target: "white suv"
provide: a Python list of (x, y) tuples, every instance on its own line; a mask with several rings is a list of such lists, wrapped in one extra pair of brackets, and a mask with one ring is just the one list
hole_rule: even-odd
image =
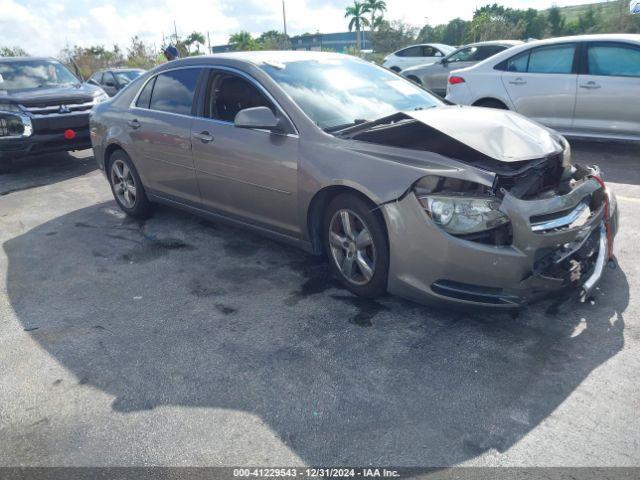
[(556, 38), (533, 42), (513, 47), (471, 67), (452, 71), (449, 76), (446, 99), (454, 103), (508, 109), (518, 112), (567, 135), (632, 140), (640, 140), (640, 35), (607, 34)]

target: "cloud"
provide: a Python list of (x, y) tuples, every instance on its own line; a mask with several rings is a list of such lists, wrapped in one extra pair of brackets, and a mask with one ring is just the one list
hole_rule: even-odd
[[(20, 46), (34, 55), (57, 55), (65, 45), (120, 45), (124, 50), (135, 34), (158, 49), (164, 38), (174, 33), (174, 21), (180, 36), (194, 31), (209, 32), (212, 44), (226, 43), (230, 34), (244, 29), (255, 35), (267, 30), (282, 30), (282, 0), (135, 0), (60, 0), (56, 1), (36, 0), (0, 0), (0, 45)], [(333, 32), (346, 30), (347, 22), (344, 16), (344, 9), (352, 1), (338, 0), (286, 0), (287, 24), (290, 35), (308, 32)], [(458, 16), (470, 20), (475, 8), (483, 3), (476, 0), (461, 0), (454, 2), (447, 0), (431, 0), (427, 3), (413, 0), (388, 0), (388, 18), (402, 20), (415, 25), (444, 23)], [(584, 3), (592, 0), (503, 0), (503, 5), (520, 8), (549, 8), (552, 4), (563, 5)]]

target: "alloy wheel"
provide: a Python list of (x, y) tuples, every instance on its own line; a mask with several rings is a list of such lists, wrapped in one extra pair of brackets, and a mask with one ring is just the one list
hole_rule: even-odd
[(137, 189), (135, 179), (130, 169), (125, 162), (117, 158), (112, 164), (111, 169), (111, 180), (115, 195), (122, 205), (131, 210), (135, 206), (137, 193)]
[(333, 259), (341, 273), (349, 282), (358, 285), (364, 285), (370, 282), (375, 273), (376, 257), (375, 247), (369, 229), (360, 216), (348, 209), (339, 209), (332, 217), (329, 227), (329, 243)]

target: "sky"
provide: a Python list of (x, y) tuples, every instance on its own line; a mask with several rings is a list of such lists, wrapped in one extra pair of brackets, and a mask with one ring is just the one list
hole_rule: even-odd
[[(57, 55), (65, 46), (118, 45), (125, 50), (132, 36), (137, 35), (156, 48), (160, 47), (163, 37), (173, 33), (174, 21), (179, 35), (183, 36), (193, 31), (209, 33), (212, 45), (227, 43), (229, 35), (240, 30), (246, 30), (255, 35), (267, 30), (282, 30), (282, 0), (40, 0), (0, 0), (0, 46), (20, 46), (32, 55)], [(496, 1), (503, 5), (515, 8), (548, 8), (554, 5), (560, 6), (590, 3), (598, 0), (386, 0), (388, 8), (386, 19), (402, 20), (417, 26), (445, 23), (454, 18), (471, 19), (475, 7)], [(345, 7), (353, 1), (329, 0), (285, 0), (289, 35), (318, 31), (327, 33), (347, 30), (347, 21), (344, 17)]]

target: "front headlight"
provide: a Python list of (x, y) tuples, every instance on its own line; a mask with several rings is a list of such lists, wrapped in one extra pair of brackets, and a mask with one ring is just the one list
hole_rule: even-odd
[(109, 96), (103, 91), (94, 97), (94, 105), (97, 104), (101, 103), (105, 101), (109, 100)]
[(1, 104), (0, 102), (0, 112), (9, 112), (22, 113), (22, 109), (17, 105), (12, 103), (6, 103), (2, 102)]
[(499, 211), (500, 202), (494, 197), (473, 197), (435, 194), (433, 195), (419, 196), (418, 199), (433, 221), (447, 232), (456, 235), (463, 235), (476, 233), (493, 229), (509, 223), (509, 218), (503, 213)]

